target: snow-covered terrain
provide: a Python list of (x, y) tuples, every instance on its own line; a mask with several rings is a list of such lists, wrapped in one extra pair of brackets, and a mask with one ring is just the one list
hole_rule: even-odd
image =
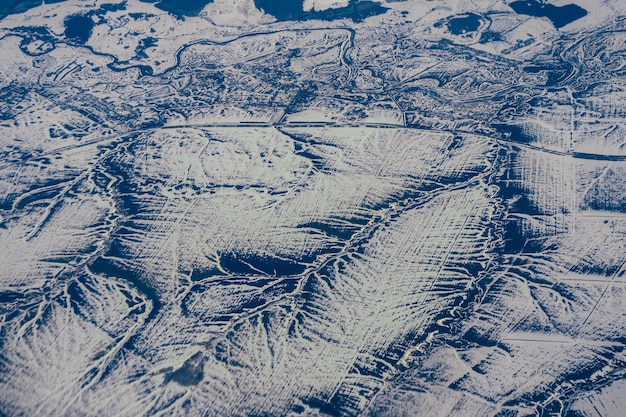
[(309, 11), (311, 10), (320, 11), (333, 8), (338, 8), (345, 7), (349, 5), (349, 0), (304, 0), (302, 6), (304, 11)]
[(71, 0), (0, 5), (0, 416), (621, 416), (626, 403), (626, 375), (626, 5), (623, 1), (381, 0), (218, 0), (210, 1)]

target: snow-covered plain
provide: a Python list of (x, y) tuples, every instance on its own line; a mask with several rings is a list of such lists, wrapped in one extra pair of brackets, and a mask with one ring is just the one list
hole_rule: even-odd
[[(363, 2), (371, 17), (341, 18), (345, 10), (358, 10), (358, 1), (297, 1), (298, 12), (330, 12), (327, 19), (278, 20), (249, 0), (214, 0), (195, 16), (176, 17), (154, 4), (133, 0), (71, 0), (35, 6), (0, 21), (0, 416), (555, 416), (621, 416), (624, 408), (626, 367), (626, 100), (626, 6), (620, 0), (551, 2), (560, 8), (575, 2), (588, 14), (558, 28), (548, 18), (515, 13), (507, 1), (435, 1), (420, 0)], [(85, 16), (93, 26), (84, 40), (66, 33), (75, 15)]]

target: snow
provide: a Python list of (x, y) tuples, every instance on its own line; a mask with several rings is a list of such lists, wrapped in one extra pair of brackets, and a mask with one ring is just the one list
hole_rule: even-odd
[(312, 10), (317, 11), (321, 11), (329, 9), (345, 7), (349, 5), (349, 0), (304, 0), (302, 8), (303, 7), (304, 12), (308, 12)]
[[(197, 16), (177, 18), (144, 1), (128, 0), (125, 11), (100, 10), (109, 1), (76, 1), (40, 5), (0, 21), (0, 378), (0, 410), (7, 415), (97, 415), (344, 415), (401, 416), (538, 415), (562, 407), (562, 413), (618, 415), (623, 406), (624, 349), (626, 205), (624, 135), (624, 2), (578, 2), (590, 14), (558, 30), (545, 18), (516, 15), (505, 1), (412, 1), (380, 3), (390, 10), (362, 21), (278, 21), (254, 8), (252, 0), (215, 0)], [(63, 38), (65, 16), (98, 13), (87, 45), (77, 45)], [(453, 35), (445, 22), (469, 12), (479, 14), (482, 22), (475, 34)], [(345, 7), (348, 1), (305, 1), (305, 12)], [(46, 26), (46, 36), (22, 26)], [(157, 40), (142, 50), (146, 37)]]

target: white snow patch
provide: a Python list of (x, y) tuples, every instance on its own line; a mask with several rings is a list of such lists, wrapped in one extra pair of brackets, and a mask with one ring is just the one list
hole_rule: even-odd
[(305, 0), (303, 4), (303, 9), (306, 13), (312, 10), (317, 11), (321, 11), (334, 8), (339, 8), (348, 6), (350, 0)]

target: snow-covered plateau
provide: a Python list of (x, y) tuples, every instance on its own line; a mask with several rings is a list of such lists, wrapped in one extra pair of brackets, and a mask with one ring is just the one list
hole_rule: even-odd
[(626, 408), (626, 4), (621, 0), (24, 0), (0, 2), (0, 416), (193, 416), (622, 417)]

